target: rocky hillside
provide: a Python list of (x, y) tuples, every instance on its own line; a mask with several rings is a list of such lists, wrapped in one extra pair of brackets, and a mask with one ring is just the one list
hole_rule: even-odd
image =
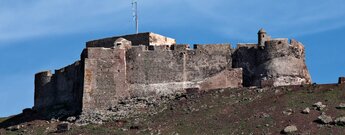
[(274, 135), (279, 134), (345, 134), (345, 94), (345, 85), (331, 84), (333, 85), (313, 85), (267, 88), (256, 88), (222, 89), (205, 92), (201, 92), (194, 90), (188, 90), (188, 94), (179, 94), (156, 98), (134, 98), (122, 102), (117, 106), (108, 109), (108, 112), (95, 112), (95, 114), (84, 114), (78, 118), (72, 117), (66, 118), (45, 120), (33, 114), (30, 115), (22, 114), (5, 119), (0, 119), (0, 134), (69, 134), (74, 135), (81, 134), (85, 135), (100, 134), (205, 134), (270, 134)]

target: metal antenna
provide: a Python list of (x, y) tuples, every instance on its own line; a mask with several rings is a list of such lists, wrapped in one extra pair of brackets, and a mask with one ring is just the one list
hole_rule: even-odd
[(140, 33), (139, 32), (139, 31), (138, 28), (139, 30), (138, 26), (139, 28), (138, 21), (138, 13), (137, 4), (137, 0), (132, 0), (132, 7), (133, 15), (133, 19), (135, 22), (135, 26), (136, 34)]

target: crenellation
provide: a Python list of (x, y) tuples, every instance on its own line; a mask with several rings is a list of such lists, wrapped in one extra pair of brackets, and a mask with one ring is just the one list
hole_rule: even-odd
[(156, 46), (150, 45), (149, 47), (148, 45), (148, 50), (153, 51), (168, 51), (169, 50), (170, 52), (171, 48), (170, 45), (164, 45)]
[[(46, 91), (51, 88), (50, 82), (51, 84), (53, 74), (52, 74), (50, 70), (48, 71), (43, 71), (35, 74), (35, 100), (39, 98), (43, 98), (45, 93), (45, 91)], [(42, 108), (40, 107), (45, 105), (42, 105), (42, 101), (38, 102), (35, 102), (35, 106), (38, 108)]]
[(276, 86), (310, 84), (311, 78), (305, 64), (305, 57), (303, 44), (293, 39), (289, 41), (285, 38), (278, 38), (274, 39), (269, 36), (265, 30), (261, 29), (258, 33), (258, 43), (238, 43), (236, 48), (232, 48), (230, 44), (195, 44), (192, 49), (186, 44), (176, 44), (175, 40), (173, 39), (149, 32), (108, 38), (86, 42), (87, 46), (82, 52), (80, 56), (80, 60), (66, 67), (56, 70), (54, 74), (49, 71), (40, 72), (35, 75), (35, 109), (41, 111), (54, 106), (69, 103), (67, 108), (74, 113), (105, 109), (116, 105), (119, 100), (136, 96), (157, 96), (179, 92), (185, 92), (189, 89), (194, 89), (206, 91), (214, 89), (225, 88), (233, 88), (254, 86), (269, 87)]
[(189, 44), (177, 44), (172, 46), (173, 48), (173, 50), (181, 51), (185, 51), (189, 49)]
[(258, 46), (258, 44), (252, 43), (238, 43), (236, 49), (241, 48), (257, 48)]
[(271, 41), (266, 41), (266, 42), (265, 46), (274, 45), (279, 45), (284, 44), (285, 45), (289, 45), (289, 44), (288, 40), (289, 42), (288, 38), (275, 38), (273, 39), (269, 40)]
[(228, 43), (224, 43), (222, 44), (195, 44), (194, 43), (193, 48), (197, 50), (200, 49), (215, 49), (219, 50), (226, 49), (226, 50), (233, 47), (230, 46), (232, 45)]
[(40, 77), (51, 77), (52, 75), (52, 74), (51, 70), (46, 70), (48, 71), (42, 71), (35, 74), (35, 76)]
[(35, 74), (35, 86), (34, 101), (35, 99), (34, 107), (32, 107), (36, 110), (47, 110), (44, 108), (46, 108), (54, 103), (54, 100), (51, 99), (52, 95), (54, 92), (53, 90), (52, 92), (54, 85), (52, 84), (53, 82), (53, 74), (50, 72), (52, 71), (45, 71)]
[(290, 39), (290, 45), (294, 46), (298, 46), (302, 45), (303, 46), (301, 43), (294, 39)]
[(125, 49), (115, 48), (108, 48), (98, 47), (96, 48), (87, 48), (87, 52), (86, 56), (87, 54), (86, 58), (92, 58), (105, 59), (109, 59), (114, 57), (114, 55), (112, 55), (113, 53), (119, 51), (119, 50), (123, 50)]
[[(41, 72), (43, 73), (35, 75), (35, 105), (34, 109), (41, 111), (43, 113), (49, 113), (49, 110), (60, 107), (67, 109), (69, 114), (74, 114), (80, 112), (79, 104), (81, 104), (82, 88), (82, 76), (81, 72), (82, 68), (82, 65), (80, 65), (80, 61), (76, 61), (76, 62), (72, 64), (57, 70), (52, 75), (51, 71)], [(42, 79), (45, 79), (44, 83), (42, 83)]]

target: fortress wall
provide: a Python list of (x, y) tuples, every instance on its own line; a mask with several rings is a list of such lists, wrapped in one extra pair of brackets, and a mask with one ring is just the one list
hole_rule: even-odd
[(83, 78), (82, 68), (82, 64), (78, 61), (73, 64), (63, 68), (55, 71), (55, 74), (51, 74), (51, 71), (43, 72), (39, 73), (35, 75), (35, 103), (34, 108), (38, 110), (44, 110), (48, 111), (52, 109), (60, 108), (65, 108), (71, 113), (75, 113), (80, 111), (81, 107), (81, 103), (83, 84), (82, 78)]
[(55, 96), (55, 102), (62, 105), (67, 106), (71, 109), (76, 111), (80, 111), (81, 107), (82, 96), (83, 86), (83, 64), (79, 61), (78, 61), (73, 64), (61, 69), (55, 71), (55, 73), (53, 77), (55, 82), (56, 94), (59, 96)]
[(34, 103), (34, 109), (37, 110), (41, 110), (53, 104), (54, 104), (54, 96), (55, 90), (54, 86), (55, 86), (54, 82), (52, 80), (52, 75), (51, 71), (44, 71), (36, 74), (35, 75), (35, 84)]
[(258, 58), (257, 61), (262, 63), (274, 58), (282, 57), (287, 56), (291, 56), (292, 53), (291, 52), (290, 46), (288, 42), (288, 39), (284, 38), (285, 39), (273, 39), (269, 41), (266, 41), (266, 43), (264, 47), (264, 49), (260, 49), (258, 54)]
[(200, 89), (204, 90), (208, 90), (224, 88), (235, 88), (242, 87), (243, 85), (243, 80), (242, 82), (243, 77), (242, 68), (236, 68), (232, 69), (227, 69), (222, 71), (211, 77), (205, 79), (199, 83), (200, 87)]
[(260, 79), (260, 83), (264, 83), (264, 85), (270, 85), (277, 86), (290, 85), (311, 84), (311, 79), (305, 63), (305, 56), (304, 49), (303, 45), (293, 39), (289, 44), (288, 39), (272, 39), (265, 44), (265, 49), (261, 50), (258, 56), (259, 60), (258, 61), (259, 63), (257, 71), (257, 75)]
[[(177, 92), (185, 92), (191, 89), (208, 90), (223, 88), (235, 88), (245, 86), (273, 86), (292, 85), (311, 84), (311, 79), (305, 63), (305, 57), (304, 46), (299, 42), (295, 40), (279, 39), (262, 38), (267, 36), (265, 30), (259, 30), (259, 44), (238, 44), (237, 49), (232, 49), (230, 44), (210, 44), (202, 45), (198, 44), (194, 45), (194, 49), (190, 49), (188, 45), (174, 45), (176, 40), (152, 33), (142, 33), (117, 37), (108, 38), (87, 42), (87, 48), (83, 50), (80, 61), (61, 69), (56, 70), (54, 75), (49, 71), (40, 72), (35, 75), (35, 102), (34, 109), (43, 112), (49, 112), (49, 109), (62, 110), (68, 109), (73, 113), (83, 111), (103, 110), (116, 105), (120, 99), (136, 96), (160, 96), (166, 94), (171, 94)], [(120, 37), (125, 38), (117, 41), (123, 45), (118, 44), (114, 47), (114, 43)]]
[(294, 85), (307, 84), (311, 83), (310, 76), (305, 63), (305, 57), (304, 48), (302, 44), (295, 40), (291, 40), (289, 44), (288, 39), (284, 38), (280, 38), (278, 39), (273, 39), (265, 42), (265, 46), (261, 48), (254, 44), (239, 44), (232, 56), (233, 60), (233, 68), (243, 68), (243, 80), (244, 86), (271, 86)]
[(210, 76), (229, 67), (230, 59), (229, 61), (230, 53), (230, 45), (207, 45), (199, 47), (194, 50), (190, 50), (186, 48), (183, 49), (182, 50), (178, 44), (172, 51), (168, 48), (156, 46), (151, 46), (148, 48), (155, 48), (152, 50), (132, 49), (128, 50), (126, 55), (128, 74), (127, 74), (129, 83), (155, 83), (174, 82), (193, 81), (202, 79)]
[(83, 53), (85, 62), (85, 68), (84, 72), (85, 76), (83, 80), (84, 82), (83, 105), (83, 111), (87, 111), (91, 109), (103, 109), (108, 108), (115, 105), (119, 99), (129, 97), (128, 88), (126, 80), (126, 70), (125, 49), (111, 48), (86, 48)]
[(164, 51), (161, 47), (151, 46), (147, 48), (139, 47), (133, 47), (127, 51), (126, 55), (128, 74), (127, 73), (128, 82), (134, 84), (132, 83), (149, 84), (153, 83), (176, 82), (182, 82), (182, 74), (179, 72), (183, 70), (182, 64), (183, 66), (183, 60), (179, 57), (177, 53), (172, 53), (175, 51), (165, 49)]
[(233, 51), (232, 58), (233, 62), (232, 63), (232, 67), (235, 68), (242, 68), (243, 70), (243, 85), (247, 87), (250, 86), (255, 86), (259, 84), (255, 84), (255, 80), (257, 79), (255, 75), (256, 72), (255, 69), (257, 65), (257, 61), (258, 45), (256, 44), (238, 44), (236, 49)]
[[(216, 75), (223, 71), (227, 70), (231, 68), (231, 46), (227, 44), (218, 45), (195, 45), (195, 49), (191, 50), (185, 45), (180, 45), (172, 46), (171, 48), (162, 46), (149, 46), (148, 48), (142, 47), (133, 47), (127, 51), (126, 57), (127, 65), (127, 79), (130, 86), (132, 96), (133, 95), (140, 95), (148, 93), (153, 95), (159, 93), (171, 93), (174, 91), (183, 91), (187, 88), (201, 88), (199, 84), (208, 78)], [(242, 77), (242, 71), (236, 70), (230, 70), (235, 74), (240, 72)], [(216, 79), (220, 80), (226, 80), (226, 75)], [(238, 87), (238, 81), (235, 86)], [(242, 78), (238, 80), (242, 82)], [(232, 83), (225, 83), (228, 84), (229, 85)]]

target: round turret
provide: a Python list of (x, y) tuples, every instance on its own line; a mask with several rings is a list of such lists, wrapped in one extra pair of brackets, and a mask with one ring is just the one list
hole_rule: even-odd
[(262, 34), (262, 33), (266, 34), (267, 32), (262, 28), (261, 28), (258, 33), (258, 34)]
[(267, 37), (267, 32), (262, 28), (261, 28), (258, 33), (258, 45), (260, 48), (264, 48), (266, 40), (267, 41), (269, 41), (270, 37), (268, 35)]

